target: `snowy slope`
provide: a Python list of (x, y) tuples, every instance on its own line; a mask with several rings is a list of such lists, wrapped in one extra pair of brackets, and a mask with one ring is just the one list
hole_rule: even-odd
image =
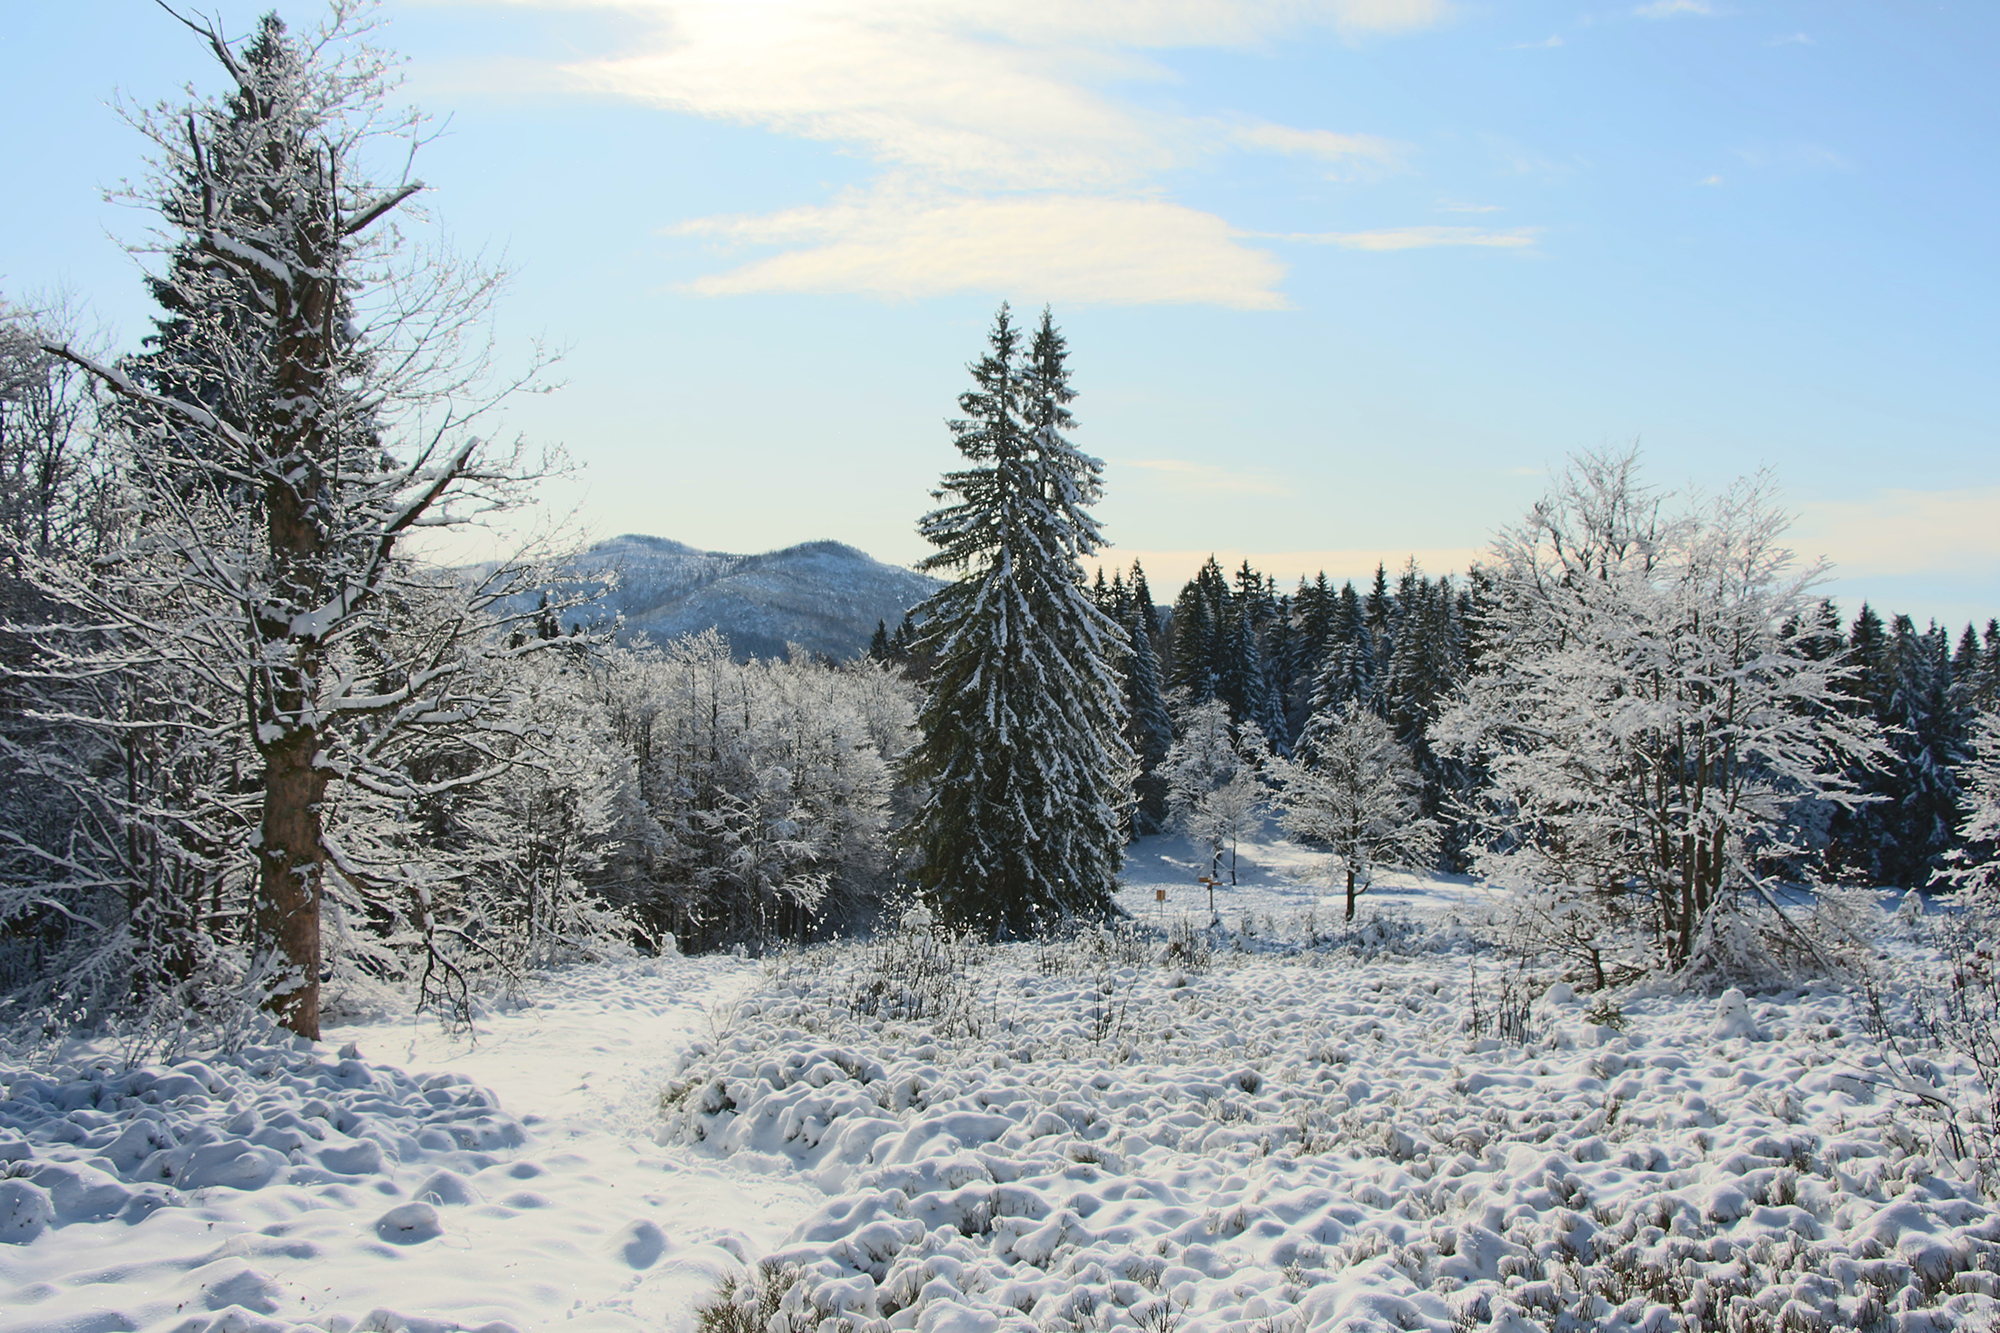
[(857, 549), (832, 541), (813, 542), (755, 556), (705, 552), (662, 538), (626, 535), (595, 544), (579, 561), (580, 570), (618, 569), (620, 585), (601, 599), (605, 610), (625, 615), (627, 633), (645, 632), (660, 640), (716, 627), (728, 638), (737, 656), (776, 656), (792, 642), (843, 660), (863, 653), (879, 621), (894, 629), (906, 611), (938, 587), (936, 579), (878, 562)]

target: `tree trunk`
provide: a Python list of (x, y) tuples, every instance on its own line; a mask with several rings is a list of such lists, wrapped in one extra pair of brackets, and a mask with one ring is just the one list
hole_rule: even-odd
[(324, 857), (321, 806), (327, 779), (313, 764), (316, 734), (302, 729), (266, 750), (266, 770), (259, 847), (259, 884), (255, 907), (256, 952), (260, 961), (270, 958), (279, 970), (268, 1003), (280, 1022), (295, 1034), (317, 1041), (320, 1034), (320, 899)]

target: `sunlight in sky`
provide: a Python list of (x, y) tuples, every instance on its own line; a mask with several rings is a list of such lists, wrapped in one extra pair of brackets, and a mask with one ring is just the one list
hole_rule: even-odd
[[(913, 525), (953, 455), (945, 427), (995, 306), (1052, 307), (1073, 348), (1080, 445), (1107, 459), (1109, 561), (1158, 560), (1161, 591), (1212, 548), (1293, 578), (1298, 560), (1459, 568), (1538, 494), (1544, 468), (1576, 449), (1640, 439), (1656, 483), (1711, 491), (1767, 465), (1800, 515), (1793, 544), (1836, 562), (1836, 593), (1955, 622), (2000, 613), (2000, 454), (1991, 222), (2000, 193), (1998, 11), (1983, 5), (1833, 8), (1806, 0), (1476, 6), (1433, 0), (1030, 0), (999, 6), (967, 0), (399, 0), (384, 7), (383, 43), (409, 57), (405, 89), (442, 131), (417, 158), (430, 216), (412, 235), (500, 255), (515, 275), (497, 330), (505, 356), (538, 335), (565, 349), (562, 392), (519, 402), (508, 428), (567, 445), (585, 473), (549, 497), (600, 537), (633, 530), (743, 552), (830, 536), (901, 563), (926, 553)], [(11, 206), (0, 218), (0, 291), (17, 300), (69, 286), (122, 349), (146, 331), (145, 291), (117, 243), (145, 240), (145, 214), (102, 193), (143, 173), (140, 141), (104, 102), (147, 104), (208, 73), (184, 30), (137, 0), (83, 0), (19, 14), (0, 38)], [(221, 14), (248, 32), (256, 6)]]

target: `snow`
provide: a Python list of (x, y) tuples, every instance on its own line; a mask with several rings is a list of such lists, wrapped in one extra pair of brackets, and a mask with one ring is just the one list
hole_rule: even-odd
[[(1831, 986), (1779, 994), (1627, 992), (1616, 1006), (1547, 977), (1523, 1003), (1524, 1042), (1474, 1028), (1468, 988), (1476, 975), (1490, 1016), (1505, 963), (1482, 946), (1483, 885), (1387, 875), (1344, 927), (1309, 856), (1281, 843), (1246, 842), (1213, 934), (1186, 843), (1152, 838), (1134, 847), (1122, 899), (1135, 923), (1054, 943), (971, 948), (935, 939), (919, 908), (894, 938), (753, 961), (671, 958), (558, 970), (480, 1015), (471, 1041), (422, 1022), (355, 1023), (324, 1041), (132, 1069), (105, 1048), (62, 1069), (8, 1065), (0, 1119), (0, 1330), (686, 1329), (727, 1277), (772, 1333), (1047, 1329), (1292, 1330), (1992, 1328), (2000, 1314), (2000, 1219), (1945, 1154), (1866, 1035), (1855, 998)], [(1961, 1096), (1971, 1071), (1941, 1059), (1926, 1067), (1932, 1088)]]
[(81, 1050), (65, 1072), (0, 1063), (0, 1241), (0, 1308), (0, 1330), (421, 1330), (565, 1327), (611, 1330), (685, 1328), (690, 1307), (747, 1256), (771, 1249), (820, 1198), (809, 1186), (658, 1146), (656, 1099), (672, 1060), (756, 980), (756, 965), (733, 959), (667, 959), (564, 970), (535, 982), (525, 1000), (480, 1014), (473, 1037), (448, 1035), (431, 1020), (329, 1027), (324, 1040), (127, 1070), (115, 1050)]

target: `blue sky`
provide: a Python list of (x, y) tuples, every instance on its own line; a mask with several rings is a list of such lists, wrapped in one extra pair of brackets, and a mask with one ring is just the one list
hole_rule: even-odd
[[(1401, 0), (1013, 0), (786, 0), (473, 3), (397, 0), (380, 39), (409, 58), (402, 94), (446, 122), (418, 163), (436, 224), (463, 248), (504, 254), (515, 275), (497, 329), (510, 355), (537, 334), (566, 349), (560, 392), (520, 403), (513, 426), (570, 448), (583, 479), (550, 492), (599, 536), (638, 530), (736, 551), (833, 536), (896, 562), (924, 555), (913, 524), (954, 455), (944, 426), (997, 301), (1052, 306), (1072, 345), (1082, 445), (1108, 460), (1103, 517), (1120, 563), (1140, 555), (1163, 589), (1211, 550), (1291, 577), (1321, 567), (1343, 578), (1413, 554), (1431, 571), (1461, 568), (1576, 449), (1640, 440), (1657, 483), (1713, 490), (1762, 465), (1778, 474), (1801, 554), (1834, 559), (1840, 596), (1956, 623), (2000, 613), (2000, 271), (1992, 252), (2000, 192), (2000, 6), (1663, 0), (1593, 6)], [(13, 15), (0, 36), (8, 206), (0, 212), (0, 289), (16, 300), (67, 282), (124, 346), (143, 333), (146, 307), (125, 242), (144, 236), (144, 214), (101, 193), (143, 169), (141, 140), (105, 105), (116, 89), (141, 104), (212, 79), (192, 38), (140, 0), (81, 0)], [(247, 32), (259, 10), (224, 9), (225, 25)]]

